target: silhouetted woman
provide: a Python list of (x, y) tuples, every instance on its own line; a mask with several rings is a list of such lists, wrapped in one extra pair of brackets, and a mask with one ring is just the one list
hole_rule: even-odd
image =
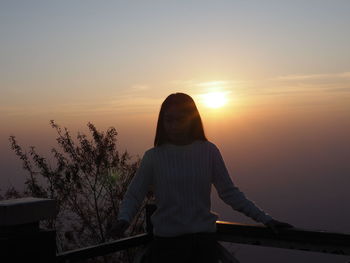
[(154, 143), (154, 147), (145, 152), (138, 170), (129, 186), (121, 205), (118, 220), (113, 231), (119, 236), (125, 231), (136, 214), (150, 186), (153, 186), (156, 204), (157, 208), (151, 218), (153, 226), (154, 240), (151, 246), (151, 254), (152, 262), (217, 262), (216, 241), (212, 235), (216, 230), (216, 221), (218, 216), (210, 211), (211, 205), (211, 186), (214, 185), (221, 199), (235, 210), (241, 212), (247, 216), (270, 227), (274, 230), (278, 227), (291, 227), (289, 224), (277, 221), (260, 209), (251, 201), (233, 184), (218, 148), (205, 137), (202, 122), (195, 103), (191, 97), (183, 93), (176, 93), (168, 96), (162, 104), (159, 115)]

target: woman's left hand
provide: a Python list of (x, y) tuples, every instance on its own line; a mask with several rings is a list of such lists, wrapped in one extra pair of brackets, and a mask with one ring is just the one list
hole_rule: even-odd
[(283, 222), (273, 219), (269, 221), (265, 224), (268, 228), (269, 228), (276, 234), (278, 234), (278, 230), (281, 229), (289, 228), (293, 228), (293, 226), (291, 224)]

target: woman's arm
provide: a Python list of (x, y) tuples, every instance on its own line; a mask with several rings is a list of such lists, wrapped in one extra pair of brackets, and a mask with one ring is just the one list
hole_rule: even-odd
[(243, 213), (247, 216), (258, 222), (265, 224), (272, 220), (272, 217), (270, 216), (258, 207), (243, 194), (233, 183), (230, 177), (220, 152), (218, 148), (213, 144), (212, 159), (212, 170), (213, 174), (212, 181), (217, 191), (219, 196), (226, 204), (230, 205), (233, 209)]
[(149, 188), (152, 183), (153, 173), (153, 169), (150, 151), (147, 151), (144, 155), (141, 162), (140, 166), (137, 171), (129, 186), (121, 204), (119, 209), (118, 220), (122, 220), (126, 222), (130, 223), (136, 214), (149, 189)]

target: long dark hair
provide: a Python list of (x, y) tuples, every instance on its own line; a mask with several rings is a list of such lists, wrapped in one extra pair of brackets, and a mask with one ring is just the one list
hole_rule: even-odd
[(173, 93), (168, 96), (164, 101), (161, 106), (158, 119), (155, 138), (154, 142), (154, 146), (159, 146), (167, 142), (168, 142), (168, 137), (166, 133), (163, 125), (164, 121), (164, 114), (167, 109), (171, 106), (178, 106), (184, 109), (191, 117), (190, 132), (189, 137), (192, 141), (197, 140), (208, 141), (205, 135), (203, 126), (199, 112), (193, 99), (189, 95), (182, 93)]

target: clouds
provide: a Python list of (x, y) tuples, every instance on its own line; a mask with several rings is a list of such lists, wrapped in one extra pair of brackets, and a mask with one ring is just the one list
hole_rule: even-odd
[(312, 93), (317, 96), (322, 94), (325, 95), (337, 94), (338, 96), (341, 93), (346, 96), (350, 96), (350, 72), (341, 72), (337, 73), (313, 74), (293, 75), (279, 76), (274, 78), (268, 79), (265, 83), (272, 85), (275, 89), (268, 89), (271, 91), (275, 91), (275, 94), (284, 94), (288, 93), (301, 94)]
[(194, 97), (194, 99), (199, 101), (202, 95), (211, 92), (223, 92), (232, 105), (241, 105), (246, 104), (250, 107), (268, 107), (271, 102), (285, 106), (296, 105), (300, 107), (319, 105), (345, 108), (350, 110), (347, 105), (350, 98), (350, 71), (342, 72), (310, 74), (305, 74), (283, 75), (270, 78), (265, 78), (252, 80), (248, 79), (244, 80), (240, 79), (217, 79), (207, 81), (197, 80), (181, 80), (165, 82), (141, 83), (129, 84), (129, 86), (124, 88), (118, 87), (93, 98), (89, 98), (66, 101), (52, 101), (48, 103), (43, 102), (39, 104), (32, 105), (26, 104), (14, 104), (10, 105), (5, 103), (0, 106), (0, 113), (7, 116), (61, 114), (75, 116), (91, 116), (121, 113), (126, 116), (131, 114), (135, 115), (158, 112), (160, 106), (165, 97), (171, 93), (178, 92), (184, 92)]
[(291, 75), (281, 76), (274, 78), (274, 80), (287, 81), (309, 80), (318, 80), (337, 79), (345, 79), (350, 80), (350, 72), (341, 72), (339, 73), (318, 74), (311, 74), (305, 75), (307, 74), (299, 75)]
[(249, 111), (258, 109), (261, 111), (292, 111), (305, 112), (326, 111), (330, 110), (335, 111), (350, 112), (350, 71), (343, 72), (308, 74), (282, 75), (268, 78), (252, 79), (225, 79), (208, 81), (190, 80), (173, 82), (177, 85), (182, 85), (192, 92), (194, 98), (200, 100), (202, 95), (211, 92), (224, 92), (229, 102), (227, 107), (234, 112), (241, 111)]
[(88, 97), (84, 98), (78, 97), (74, 100), (63, 100), (51, 101), (44, 100), (40, 103), (23, 103), (23, 102), (10, 105), (5, 104), (0, 105), (0, 113), (2, 117), (31, 116), (63, 115), (64, 116), (95, 116), (121, 113), (124, 115), (136, 114), (154, 112), (154, 105), (160, 105), (161, 98), (157, 96), (154, 96), (149, 85), (137, 84), (124, 89), (116, 88), (114, 92), (111, 91), (102, 95), (100, 94), (93, 97)]
[(182, 81), (184, 82), (176, 81), (177, 85), (182, 85), (196, 92), (202, 93), (204, 92), (217, 91), (232, 92), (238, 96), (264, 96), (296, 94), (304, 95), (307, 93), (315, 93), (315, 96), (318, 92), (337, 93), (343, 93), (350, 96), (350, 72), (339, 72), (337, 73), (308, 74), (292, 75), (285, 75), (269, 78), (265, 78), (254, 80), (245, 80), (233, 79), (217, 80), (204, 82), (192, 80)]

